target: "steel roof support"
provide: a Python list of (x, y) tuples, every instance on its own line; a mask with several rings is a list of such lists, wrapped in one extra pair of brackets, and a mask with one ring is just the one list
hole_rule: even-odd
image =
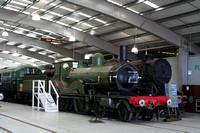
[(5, 9), (0, 9), (0, 19), (2, 20), (15, 22), (19, 21), (18, 23), (35, 27), (42, 29), (46, 29), (47, 30), (52, 31), (65, 36), (68, 37), (71, 35), (75, 36), (75, 38), (79, 41), (81, 41), (89, 44), (104, 50), (111, 53), (119, 55), (119, 48), (118, 46), (111, 43), (105, 41), (94, 36), (91, 36), (90, 34), (79, 31), (73, 29), (59, 24), (44, 20), (37, 21), (33, 21), (30, 16), (25, 17), (26, 15), (12, 11)]
[(3, 50), (10, 51), (12, 53), (17, 53), (19, 54), (28, 56), (48, 63), (54, 63), (54, 59), (51, 58), (43, 55), (38, 54), (34, 52), (29, 51), (25, 49), (18, 48), (17, 46), (11, 46), (7, 45), (4, 43), (0, 43), (0, 49)]
[[(64, 1), (69, 2), (77, 5), (91, 9), (102, 13), (116, 18), (120, 20), (136, 26), (142, 29), (159, 37), (174, 45), (178, 47), (181, 47), (185, 44), (183, 43), (187, 43), (187, 40), (182, 37), (169, 29), (166, 28), (157, 23), (146, 18), (142, 16), (130, 11), (125, 9), (106, 1), (100, 0), (61, 0)], [(200, 53), (200, 49), (199, 52), (197, 53)]]
[(83, 55), (76, 52), (75, 51), (74, 58), (73, 55), (73, 51), (63, 47), (62, 46), (54, 45), (53, 44), (42, 41), (35, 39), (22, 35), (14, 33), (9, 32), (9, 36), (5, 38), (9, 41), (13, 41), (13, 42), (25, 44), (27, 46), (36, 46), (45, 50), (45, 49), (50, 50), (56, 53), (58, 53), (65, 57), (68, 57), (76, 59), (74, 60), (79, 60), (83, 59)]
[(23, 64), (33, 64), (33, 62), (27, 60), (17, 57), (10, 55), (11, 54), (6, 54), (0, 53), (0, 57), (6, 59), (10, 60)]

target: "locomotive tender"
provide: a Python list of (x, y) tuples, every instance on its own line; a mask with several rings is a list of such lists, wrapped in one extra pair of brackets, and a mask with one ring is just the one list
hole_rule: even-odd
[[(21, 92), (19, 89), (13, 91), (19, 92), (23, 94), (23, 92), (29, 92), (31, 95), (32, 85), (32, 80), (37, 79), (51, 79), (55, 86), (60, 96), (59, 103), (59, 110), (67, 110), (73, 107), (76, 112), (80, 114), (85, 114), (90, 111), (95, 113), (95, 115), (100, 117), (106, 114), (106, 113), (116, 111), (119, 117), (123, 121), (130, 121), (132, 117), (139, 113), (143, 120), (151, 120), (154, 113), (158, 112), (158, 109), (167, 106), (167, 96), (154, 96), (150, 93), (145, 95), (138, 95), (138, 87), (139, 77), (138, 70), (132, 65), (126, 62), (126, 47), (122, 46), (120, 50), (121, 56), (121, 60), (118, 64), (110, 66), (104, 66), (104, 59), (101, 53), (96, 53), (92, 58), (92, 67), (88, 67), (81, 62), (71, 61), (62, 62), (54, 64), (55, 68), (53, 69), (46, 70), (45, 74), (41, 74), (37, 69), (39, 75), (23, 75), (22, 73), (23, 80), (20, 79), (21, 86), (23, 86), (23, 90)], [(0, 87), (0, 93), (5, 92), (5, 88)], [(8, 87), (6, 91), (9, 91)], [(28, 94), (27, 97), (31, 97)], [(25, 99), (27, 99), (26, 96), (25, 94)]]

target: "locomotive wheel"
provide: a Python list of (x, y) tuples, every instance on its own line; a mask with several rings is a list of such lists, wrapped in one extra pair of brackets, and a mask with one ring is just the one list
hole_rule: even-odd
[(106, 115), (106, 111), (99, 103), (95, 103), (94, 106), (94, 112), (96, 117), (101, 118)]
[(121, 121), (127, 122), (131, 120), (133, 116), (133, 113), (127, 109), (126, 105), (122, 103), (121, 103), (118, 108), (117, 110), (118, 114), (118, 118), (119, 117)]
[(86, 109), (86, 105), (87, 105), (86, 101), (81, 99), (73, 99), (74, 108), (76, 112), (76, 113), (81, 114), (87, 114), (88, 110)]
[(141, 112), (141, 116), (143, 120), (149, 121), (153, 118), (154, 114), (154, 112), (153, 111), (145, 110), (145, 112)]
[(72, 106), (72, 102), (71, 99), (60, 99), (59, 105), (60, 103), (59, 108), (59, 110), (63, 111), (67, 111), (70, 110), (71, 106)]

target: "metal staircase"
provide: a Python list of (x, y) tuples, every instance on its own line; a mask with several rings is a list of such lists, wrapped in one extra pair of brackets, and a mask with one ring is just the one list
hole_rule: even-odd
[[(45, 80), (33, 80), (32, 87), (32, 109), (38, 108), (36, 109), (39, 111), (40, 109), (44, 109), (46, 113), (47, 112), (56, 112), (60, 111), (58, 110), (59, 106), (58, 108), (59, 102), (58, 104), (59, 100), (59, 96), (51, 80), (49, 80), (48, 88), (46, 90), (45, 85)], [(56, 96), (56, 99), (55, 102), (51, 94), (52, 90), (53, 87), (53, 90)], [(37, 107), (35, 105), (35, 96), (37, 100)]]

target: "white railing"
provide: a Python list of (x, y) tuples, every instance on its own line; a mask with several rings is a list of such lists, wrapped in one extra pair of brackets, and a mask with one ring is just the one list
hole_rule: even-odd
[[(49, 80), (49, 83), (48, 90), (46, 93), (45, 86), (45, 80), (33, 80), (32, 87), (32, 109), (36, 108), (35, 107), (35, 101), (34, 101), (36, 96), (37, 100), (37, 110), (39, 111), (41, 107), (40, 108), (40, 103), (44, 108), (46, 113), (47, 112), (58, 112), (59, 100), (59, 96), (51, 80)], [(56, 95), (56, 101), (55, 103), (51, 95), (51, 88), (53, 88), (53, 90)], [(55, 110), (54, 105), (56, 105), (56, 110), (52, 111), (49, 111), (48, 109), (48, 105), (51, 105)], [(54, 102), (52, 102), (48, 101), (50, 100)], [(45, 96), (45, 100), (44, 98)]]

